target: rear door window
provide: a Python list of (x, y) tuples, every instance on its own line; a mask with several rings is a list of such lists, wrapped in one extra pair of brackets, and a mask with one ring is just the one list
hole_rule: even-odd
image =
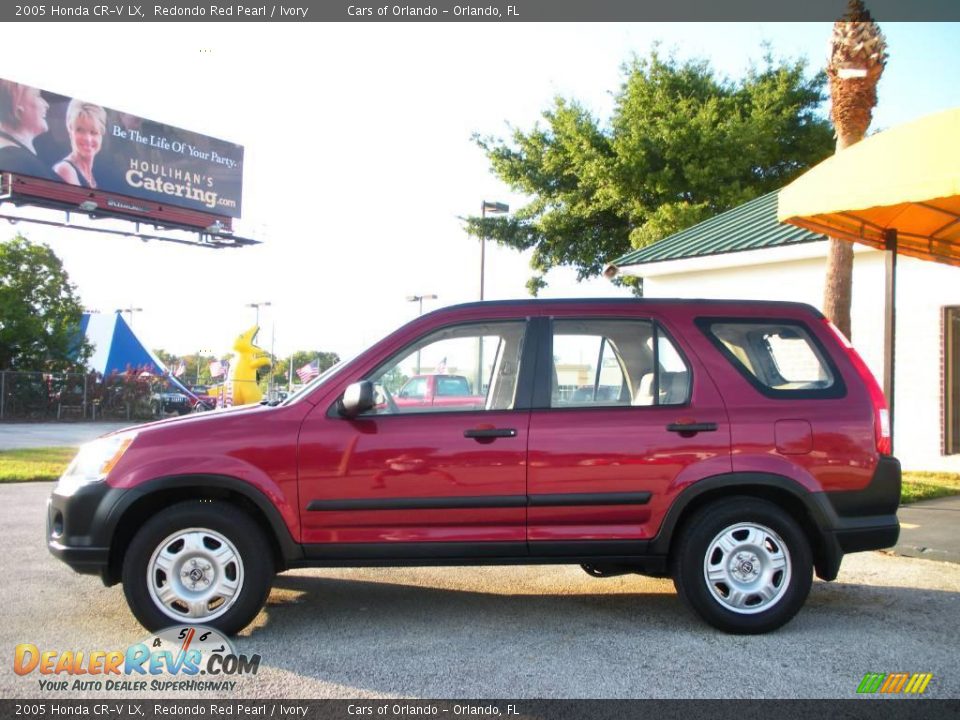
[(586, 319), (582, 320), (555, 320), (552, 325), (552, 351), (553, 359), (550, 407), (578, 407), (684, 405), (690, 400), (690, 370), (675, 346), (656, 324), (646, 320)]
[(739, 320), (702, 320), (698, 323), (708, 336), (734, 366), (762, 393), (775, 397), (838, 397), (845, 393), (841, 378), (823, 348), (802, 323), (791, 321), (759, 321)]

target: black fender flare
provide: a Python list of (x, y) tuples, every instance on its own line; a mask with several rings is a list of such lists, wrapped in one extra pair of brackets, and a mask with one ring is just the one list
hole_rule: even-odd
[(708, 477), (692, 483), (679, 494), (668, 510), (655, 537), (651, 541), (650, 549), (653, 554), (668, 555), (679, 524), (688, 509), (709, 494), (736, 494), (739, 489), (746, 494), (763, 495), (764, 490), (788, 494), (804, 510), (805, 530), (813, 535), (811, 539), (818, 577), (829, 580), (835, 579), (843, 553), (832, 532), (837, 526), (837, 515), (825, 492), (812, 492), (794, 480), (778, 474), (758, 472), (731, 472)]
[(133, 506), (155, 495), (168, 492), (193, 488), (212, 489), (238, 494), (255, 506), (265, 519), (279, 547), (281, 555), (290, 564), (303, 558), (302, 546), (295, 541), (275, 504), (260, 490), (251, 484), (231, 476), (211, 474), (185, 474), (157, 477), (131, 488), (115, 488), (110, 491), (117, 494), (113, 502), (102, 504), (107, 514), (98, 519), (105, 545), (111, 547), (121, 520)]

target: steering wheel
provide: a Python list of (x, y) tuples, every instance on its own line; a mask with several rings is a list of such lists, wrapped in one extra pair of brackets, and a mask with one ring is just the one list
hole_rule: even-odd
[[(375, 387), (376, 392), (382, 397), (383, 402), (386, 406), (389, 414), (399, 414), (399, 409), (392, 395), (385, 385), (378, 383)], [(377, 404), (380, 404), (380, 398), (377, 398)]]

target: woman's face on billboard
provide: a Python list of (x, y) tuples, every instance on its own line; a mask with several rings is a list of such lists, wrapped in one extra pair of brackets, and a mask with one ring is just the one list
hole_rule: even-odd
[(102, 144), (102, 132), (98, 122), (86, 115), (81, 114), (76, 119), (70, 131), (71, 144), (74, 152), (81, 157), (91, 158), (99, 152)]
[(20, 100), (19, 108), (20, 112), (19, 116), (20, 126), (34, 136), (39, 135), (47, 131), (48, 127), (46, 120), (46, 116), (49, 105), (42, 97), (39, 89), (30, 87), (24, 92)]

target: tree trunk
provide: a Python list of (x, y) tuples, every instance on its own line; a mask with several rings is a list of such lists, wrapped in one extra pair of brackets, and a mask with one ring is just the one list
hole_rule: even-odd
[[(851, 305), (852, 301), (853, 244), (848, 241), (830, 237), (826, 266), (826, 274), (824, 290), (823, 312), (848, 339), (852, 341)], [(862, 135), (858, 136), (838, 136), (836, 149), (838, 153), (861, 139)]]
[(830, 238), (827, 257), (823, 309), (824, 313), (848, 339), (852, 341), (851, 326), (852, 276), (853, 264), (853, 250), (852, 243), (843, 239)]

